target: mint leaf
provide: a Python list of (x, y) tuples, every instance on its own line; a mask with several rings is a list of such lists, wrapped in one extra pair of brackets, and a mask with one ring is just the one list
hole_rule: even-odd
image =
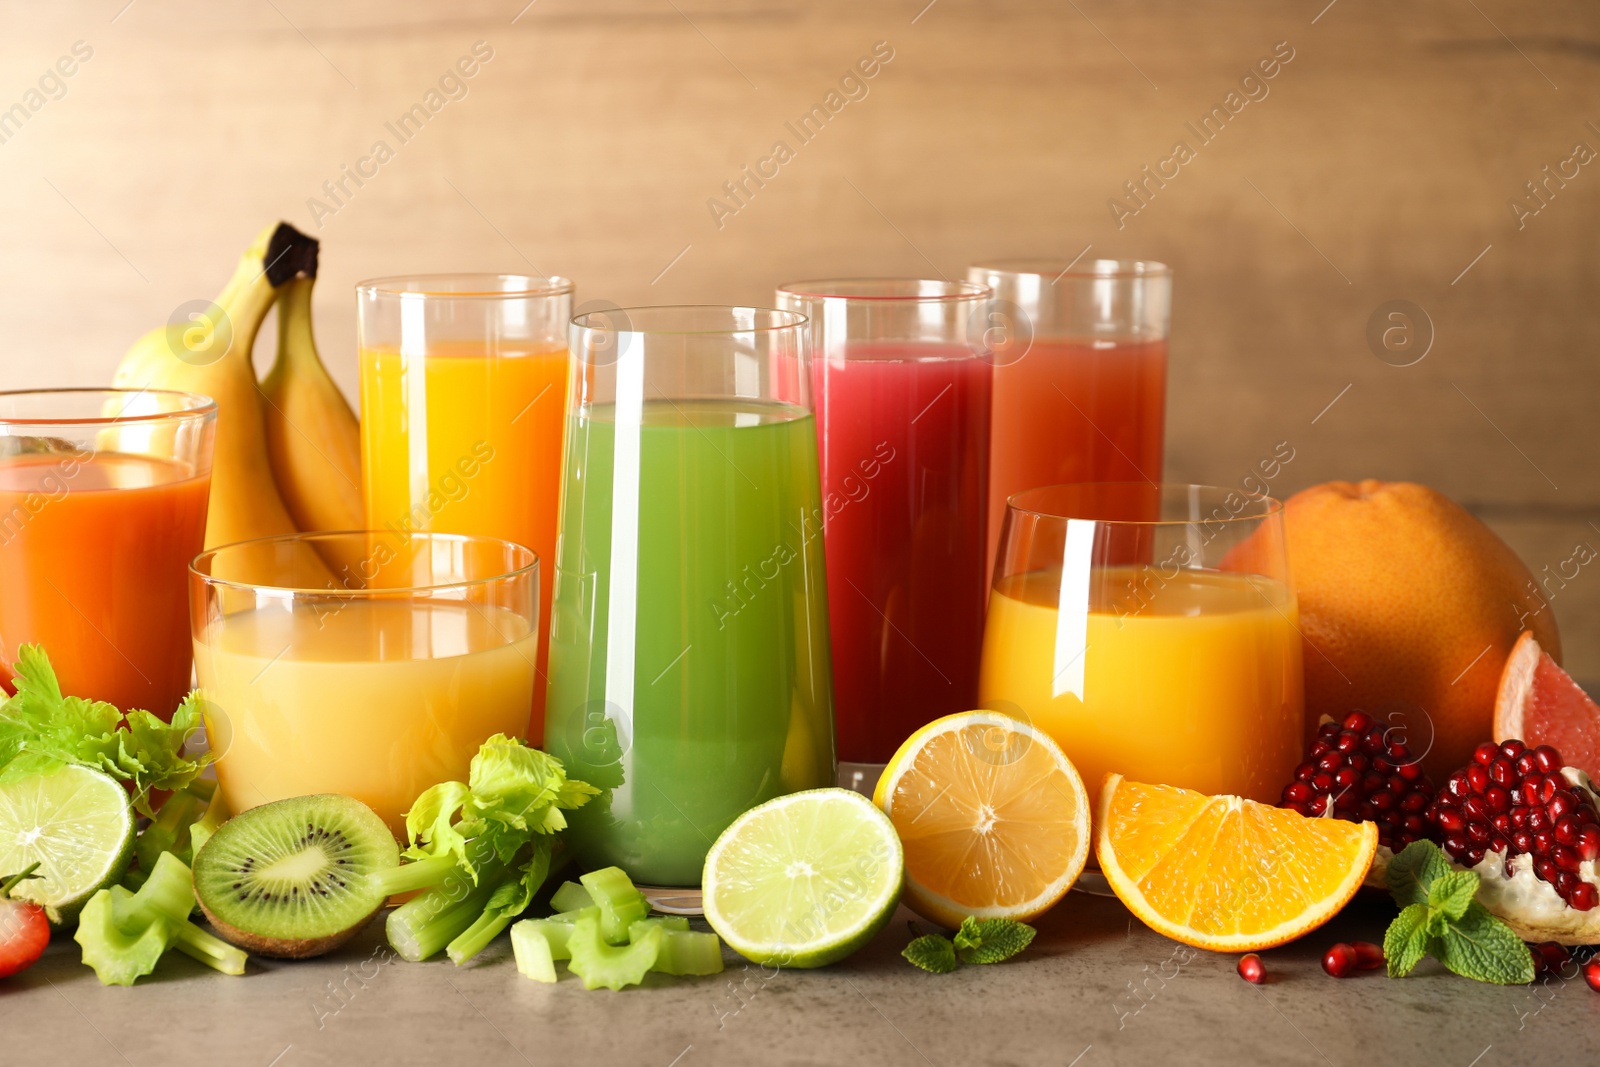
[(1409, 845), (1391, 860), (1386, 873), (1386, 879), (1391, 896), (1401, 908), (1414, 904), (1425, 904), (1429, 902), (1428, 891), (1434, 880), (1452, 871), (1453, 867), (1441, 849), (1431, 841), (1419, 840)]
[(1443, 914), (1451, 920), (1460, 920), (1472, 902), (1481, 880), (1478, 872), (1453, 870), (1435, 877), (1427, 889), (1429, 909), (1437, 914)]
[(1036, 935), (1034, 928), (1018, 921), (1002, 918), (982, 920), (969, 916), (964, 921), (954, 940), (954, 946), (962, 962), (973, 964), (998, 963), (1018, 954), (1029, 945)]
[(938, 935), (925, 935), (915, 939), (902, 951), (902, 955), (915, 966), (932, 973), (947, 973), (957, 969), (958, 963), (954, 946), (950, 940)]
[(1428, 928), (1430, 911), (1426, 904), (1418, 903), (1406, 906), (1391, 923), (1386, 932), (1383, 945), (1389, 978), (1397, 978), (1407, 976), (1427, 952), (1430, 940)]
[(1435, 939), (1430, 948), (1447, 969), (1459, 975), (1479, 981), (1508, 985), (1530, 983), (1535, 973), (1531, 954), (1526, 946), (1505, 923), (1475, 901), (1467, 906), (1462, 917), (1449, 923), (1445, 935)]

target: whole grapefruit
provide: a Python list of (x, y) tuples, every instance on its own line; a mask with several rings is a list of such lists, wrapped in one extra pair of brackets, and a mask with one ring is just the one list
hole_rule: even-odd
[(1300, 608), (1308, 732), (1326, 715), (1339, 719), (1357, 708), (1393, 722), (1436, 782), (1468, 761), (1475, 745), (1491, 738), (1500, 672), (1520, 633), (1526, 628), (1559, 663), (1560, 643), (1553, 611), (1536, 593), (1531, 573), (1511, 549), (1482, 522), (1443, 494), (1420, 484), (1366, 480), (1358, 483), (1331, 482), (1298, 492), (1284, 504), (1286, 544)]

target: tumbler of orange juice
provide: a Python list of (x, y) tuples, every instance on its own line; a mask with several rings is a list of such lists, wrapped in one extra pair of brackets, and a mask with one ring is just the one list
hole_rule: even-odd
[(210, 397), (156, 390), (63, 389), (0, 393), (0, 683), (7, 683), (21, 644), (42, 644), (65, 693), (169, 717), (190, 687), (191, 653), (188, 637), (187, 569), (204, 542), (216, 413)]
[(1111, 771), (1142, 781), (1274, 803), (1300, 758), (1303, 738), (1302, 646), (1284, 549), (1281, 503), (1224, 489), (1132, 483), (1051, 486), (1015, 494), (1008, 502), (985, 630), (980, 682), (980, 703), (1028, 719), (1056, 738), (1092, 789)]
[[(361, 380), (362, 446), (366, 524), (369, 529), (394, 533), (443, 532), (503, 538), (529, 547), (548, 565), (555, 555), (570, 360), (566, 338), (574, 285), (565, 278), (514, 275), (462, 274), (395, 277), (362, 282), (357, 288)], [(537, 668), (527, 736), (537, 744), (542, 736), (548, 640), (537, 637)], [(541, 587), (540, 620), (549, 619), (551, 589), (548, 580)]]

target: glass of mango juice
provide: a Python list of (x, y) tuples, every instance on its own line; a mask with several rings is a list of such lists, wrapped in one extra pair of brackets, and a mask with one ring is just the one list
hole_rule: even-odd
[(497, 732), (524, 739), (535, 678), (540, 564), (534, 551), (508, 540), (452, 534), (370, 531), (289, 535), (233, 544), (201, 553), (190, 568), (191, 632), (206, 727), (223, 796), (234, 813), (274, 800), (314, 793), (345, 793), (371, 806), (399, 837), (404, 832), (404, 814), (421, 792), (440, 781), (466, 780), (470, 762), (484, 740)]
[(1304, 741), (1302, 643), (1284, 545), (1282, 505), (1269, 497), (1213, 487), (1143, 483), (1093, 483), (1036, 488), (1008, 498), (986, 621), (980, 680), (980, 703), (1031, 721), (1058, 741), (1094, 793), (1107, 774), (1272, 803), (1295, 769)]

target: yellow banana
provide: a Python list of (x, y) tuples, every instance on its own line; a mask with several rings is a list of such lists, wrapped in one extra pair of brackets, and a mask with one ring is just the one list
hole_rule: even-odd
[(316, 242), (282, 222), (265, 228), (242, 256), (230, 281), (212, 304), (181, 322), (154, 329), (135, 342), (120, 364), (113, 380), (117, 387), (169, 389), (211, 396), (219, 405), (205, 543), (207, 548), (240, 540), (294, 532), (296, 528), (273, 477), (268, 458), (260, 392), (250, 357), (255, 337), (276, 296), (277, 286), (304, 268), (306, 257), (315, 255)]
[(278, 294), (278, 346), (276, 360), (261, 383), (268, 454), (275, 479), (294, 521), (303, 530), (351, 530), (363, 528), (359, 426), (356, 415), (326, 370), (318, 354), (313, 335), (311, 301), (314, 277), (302, 275), (286, 282)]

